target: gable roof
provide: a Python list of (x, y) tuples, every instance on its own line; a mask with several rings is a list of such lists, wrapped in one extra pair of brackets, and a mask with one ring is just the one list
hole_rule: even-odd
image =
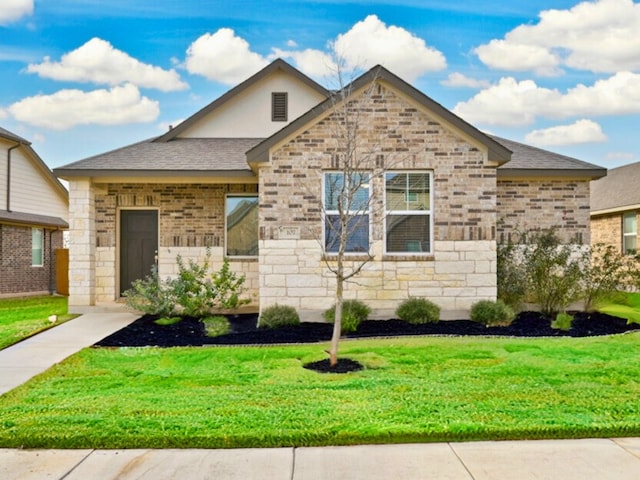
[(64, 199), (68, 204), (68, 191), (64, 185), (62, 184), (31, 146), (31, 142), (1, 127), (0, 128), (0, 138), (3, 138), (7, 140), (17, 142), (17, 146), (21, 146), (28, 153), (30, 158), (34, 161), (35, 166), (43, 173), (45, 177)]
[(591, 183), (591, 214), (611, 213), (636, 208), (640, 208), (640, 190), (638, 187), (640, 184), (640, 162), (639, 162), (608, 170), (607, 176)]
[(269, 152), (271, 148), (305, 125), (317, 118), (341, 101), (349, 96), (350, 92), (355, 91), (377, 80), (383, 80), (447, 122), (487, 147), (489, 152), (489, 160), (496, 161), (501, 164), (509, 161), (511, 153), (508, 149), (463, 120), (441, 105), (379, 64), (359, 77), (341, 90), (333, 93), (324, 101), (246, 153), (249, 164), (266, 162), (269, 158)]
[(267, 76), (279, 70), (291, 75), (314, 90), (325, 96), (329, 96), (330, 92), (322, 86), (298, 70), (294, 68), (282, 59), (277, 59), (260, 71), (230, 90), (214, 101), (166, 133), (153, 140), (155, 142), (164, 142), (175, 139), (177, 136), (211, 112), (215, 110), (228, 101), (254, 85)]
[(256, 177), (247, 164), (245, 152), (263, 139), (239, 138), (194, 138), (178, 139), (158, 143), (151, 139), (72, 163), (63, 167), (54, 169), (55, 174), (63, 178), (91, 176), (96, 177), (130, 175), (152, 177), (173, 177), (204, 176), (208, 177), (225, 176)]
[(513, 152), (510, 162), (498, 168), (498, 176), (516, 176), (520, 177), (531, 176), (559, 176), (584, 177), (595, 179), (607, 176), (607, 169), (577, 159), (495, 136), (491, 136), (493, 139)]

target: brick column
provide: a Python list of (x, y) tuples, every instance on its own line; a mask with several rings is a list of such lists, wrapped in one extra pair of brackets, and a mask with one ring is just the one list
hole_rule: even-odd
[(95, 196), (90, 179), (80, 179), (69, 182), (69, 223), (70, 227), (69, 242), (69, 306), (71, 312), (73, 306), (90, 306), (95, 305), (95, 278), (96, 244), (95, 217)]

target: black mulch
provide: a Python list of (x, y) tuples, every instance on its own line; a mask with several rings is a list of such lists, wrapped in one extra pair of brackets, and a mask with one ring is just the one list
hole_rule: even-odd
[[(232, 333), (212, 338), (206, 336), (203, 324), (197, 319), (187, 317), (175, 324), (166, 326), (156, 325), (154, 316), (144, 316), (126, 327), (96, 343), (96, 346), (106, 347), (141, 346), (156, 346), (163, 347), (217, 345), (257, 345), (324, 342), (330, 340), (333, 326), (329, 324), (304, 322), (299, 326), (274, 329), (256, 329), (257, 315), (230, 315)], [(552, 337), (567, 336), (578, 337), (616, 334), (640, 329), (640, 325), (634, 324), (627, 325), (626, 320), (599, 313), (575, 313), (572, 330), (564, 331), (551, 328), (549, 320), (537, 312), (522, 312), (509, 327), (489, 327), (467, 320), (443, 321), (433, 324), (413, 325), (400, 320), (372, 321), (364, 321), (355, 333), (344, 335), (349, 338), (364, 337), (385, 337), (415, 335), (463, 335), (476, 336), (480, 335), (530, 337), (548, 336)]]

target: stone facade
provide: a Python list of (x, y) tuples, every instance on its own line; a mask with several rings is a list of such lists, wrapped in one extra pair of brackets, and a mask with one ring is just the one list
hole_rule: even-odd
[(12, 296), (18, 294), (48, 294), (56, 291), (55, 278), (56, 271), (55, 252), (62, 247), (63, 241), (62, 231), (44, 229), (44, 239), (43, 266), (32, 266), (32, 227), (6, 224), (0, 224), (0, 265), (2, 273), (0, 277), (0, 296)]
[[(171, 277), (177, 274), (176, 256), (180, 255), (187, 264), (190, 259), (202, 263), (206, 256), (207, 246), (211, 251), (211, 267), (216, 270), (220, 268), (224, 259), (225, 199), (226, 194), (255, 193), (258, 186), (250, 184), (213, 185), (205, 184), (104, 184), (94, 186), (95, 198), (93, 205), (94, 220), (86, 219), (93, 227), (86, 235), (73, 241), (73, 246), (83, 242), (93, 242), (92, 256), (90, 260), (94, 263), (93, 288), (82, 289), (94, 292), (93, 304), (111, 302), (118, 298), (118, 215), (121, 210), (132, 209), (157, 209), (159, 213), (158, 270), (161, 278)], [(248, 290), (245, 295), (255, 302), (258, 296), (257, 259), (229, 259), (232, 270), (245, 275)], [(75, 266), (70, 266), (70, 270), (80, 275)]]
[(590, 239), (590, 206), (589, 183), (583, 180), (563, 179), (505, 179), (499, 178), (497, 183), (498, 243), (512, 242), (517, 243), (521, 233), (533, 230), (544, 230), (555, 229), (563, 242), (589, 245)]
[[(371, 251), (373, 258), (347, 288), (346, 296), (365, 300), (379, 315), (391, 313), (401, 301), (411, 296), (428, 296), (446, 310), (467, 310), (478, 299), (495, 299), (496, 293), (496, 166), (488, 164), (485, 154), (392, 90), (379, 86), (373, 95), (362, 94), (349, 103), (350, 112), (364, 112), (356, 136), (363, 152), (359, 160), (372, 172), (371, 189), (374, 207), (371, 213)], [(270, 163), (260, 168), (260, 293), (261, 307), (283, 302), (305, 311), (320, 311), (328, 308), (327, 299), (332, 297), (334, 281), (324, 262), (322, 243), (322, 173), (337, 168), (344, 147), (337, 132), (346, 121), (343, 112), (339, 109), (271, 153)], [(433, 210), (432, 251), (426, 255), (384, 255), (383, 171), (429, 171), (433, 176), (434, 205)]]

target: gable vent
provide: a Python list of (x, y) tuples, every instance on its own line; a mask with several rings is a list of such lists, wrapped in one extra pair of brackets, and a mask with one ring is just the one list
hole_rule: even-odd
[(288, 92), (272, 92), (272, 121), (287, 121), (288, 117)]

